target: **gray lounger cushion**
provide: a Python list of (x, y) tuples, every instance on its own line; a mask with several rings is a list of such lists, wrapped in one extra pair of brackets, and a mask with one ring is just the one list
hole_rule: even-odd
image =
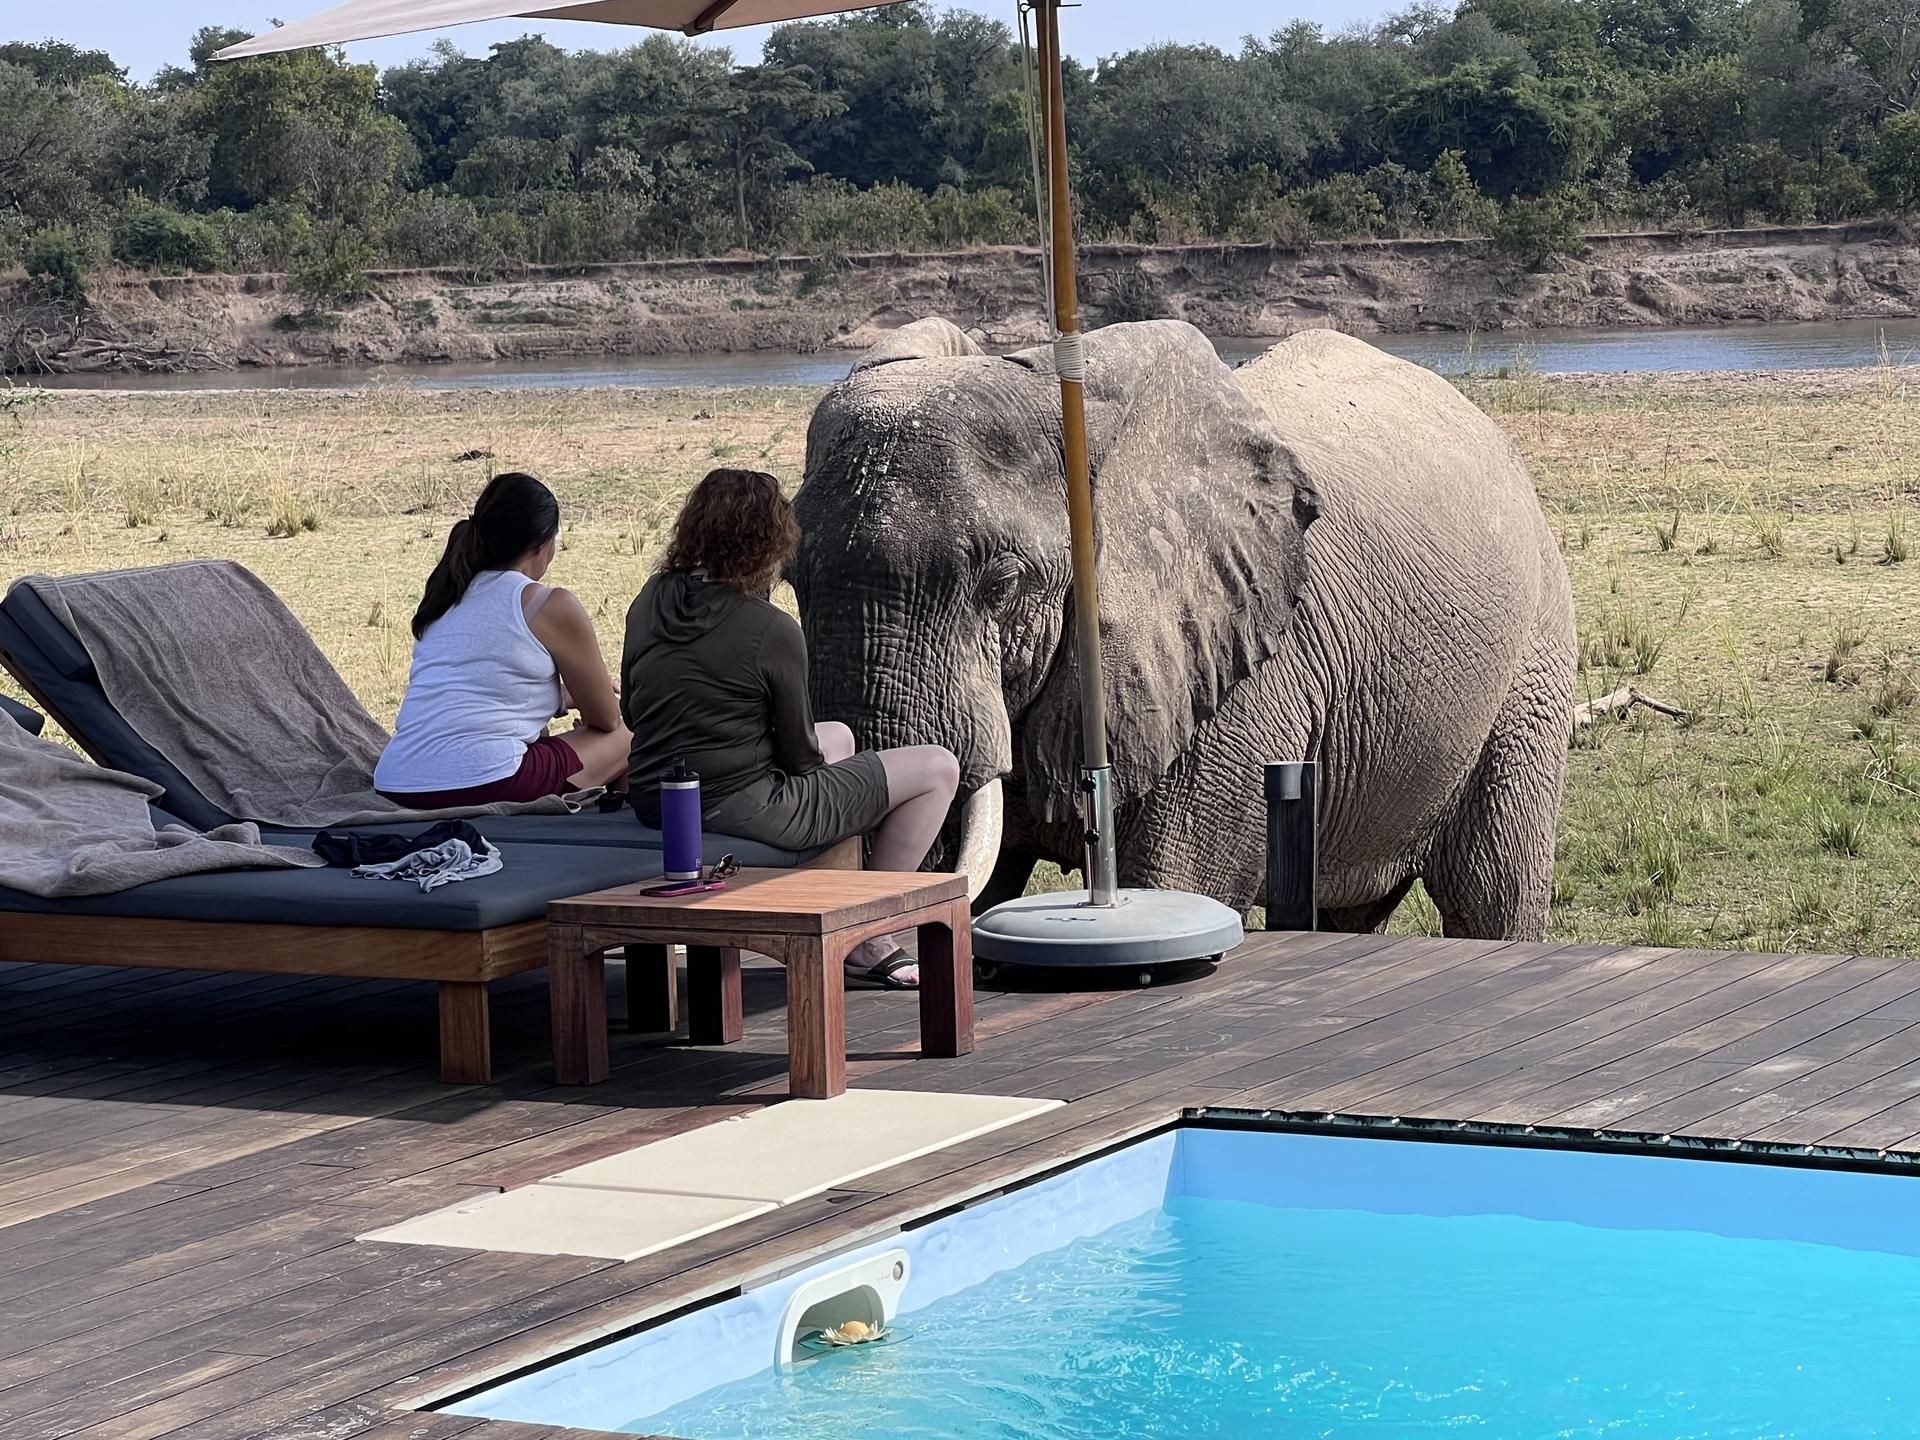
[[(16, 659), (54, 710), (105, 764), (160, 784), (165, 806), (184, 823), (204, 831), (237, 819), (210, 802), (179, 771), (137, 733), (109, 702), (84, 647), (31, 589), (16, 585), (0, 603), (0, 649)], [(660, 849), (660, 832), (641, 825), (631, 812), (624, 810), (608, 814), (500, 816), (470, 822), (495, 842)], [(709, 835), (704, 846), (707, 864), (729, 853), (745, 866), (791, 868), (810, 857), (735, 837)], [(351, 827), (375, 831), (422, 824), (414, 820), (393, 826)]]
[(7, 719), (25, 729), (31, 734), (38, 735), (42, 733), (45, 721), (43, 716), (36, 711), (4, 696), (0, 696), (0, 719)]
[(48, 900), (0, 887), (0, 912), (350, 927), (378, 927), (473, 932), (542, 918), (550, 901), (659, 876), (658, 852), (550, 845), (501, 845), (505, 868), (496, 874), (423, 892), (410, 883), (357, 879), (346, 869), (229, 871), (173, 878), (114, 894), (80, 899)]

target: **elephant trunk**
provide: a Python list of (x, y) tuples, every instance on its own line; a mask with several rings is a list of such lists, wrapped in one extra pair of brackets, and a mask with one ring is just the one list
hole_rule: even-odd
[(849, 724), (863, 749), (885, 749), (924, 744), (941, 744), (955, 753), (961, 765), (960, 795), (969, 796), (1007, 775), (1012, 763), (1011, 729), (1003, 697), (989, 679), (986, 658), (957, 647), (930, 647), (903, 622), (880, 616), (878, 607), (863, 607), (857, 617), (813, 615), (808, 620), (812, 705), (817, 718)]
[(957, 859), (954, 869), (967, 877), (968, 900), (978, 899), (993, 874), (1000, 855), (1004, 826), (1004, 799), (1002, 782), (996, 779), (973, 791), (967, 798), (962, 809)]

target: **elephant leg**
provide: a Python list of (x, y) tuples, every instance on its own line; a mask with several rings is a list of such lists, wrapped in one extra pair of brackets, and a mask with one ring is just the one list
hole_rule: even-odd
[(1556, 829), (1567, 762), (1573, 667), (1556, 638), (1539, 643), (1503, 704), (1479, 762), (1429, 854), (1424, 883), (1437, 908), (1447, 937), (1536, 941), (1544, 937), (1552, 889)]
[(1265, 875), (1264, 806), (1256, 776), (1246, 784), (1234, 785), (1218, 774), (1194, 775), (1194, 767), (1185, 762), (1129, 817), (1121, 819), (1119, 879), (1123, 888), (1172, 889), (1208, 895), (1243, 913), (1261, 901)]
[(1412, 888), (1414, 877), (1409, 876), (1398, 884), (1390, 893), (1378, 900), (1366, 904), (1322, 910), (1319, 917), (1320, 928), (1327, 931), (1349, 933), (1375, 933), (1383, 931)]
[(986, 886), (973, 905), (974, 914), (980, 914), (1008, 901), (1024, 895), (1039, 857), (1031, 851), (1004, 849), (999, 858)]

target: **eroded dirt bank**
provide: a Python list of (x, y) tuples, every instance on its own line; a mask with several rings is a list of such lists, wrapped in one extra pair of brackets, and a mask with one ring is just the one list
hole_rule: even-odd
[[(367, 299), (312, 314), (285, 276), (96, 277), (89, 303), (78, 317), (36, 302), (23, 284), (0, 288), (0, 368), (13, 371), (178, 369), (528, 359), (575, 354), (659, 354), (861, 347), (892, 327), (932, 313), (956, 319), (989, 344), (1018, 344), (1043, 338), (1036, 254), (1028, 249), (1000, 249), (948, 254), (863, 256), (834, 261), (746, 258), (531, 270), (483, 277), (451, 271), (378, 272)], [(1324, 243), (1301, 253), (1266, 247), (1092, 247), (1082, 261), (1087, 323), (1177, 316), (1219, 337), (1274, 337), (1325, 324), (1357, 333), (1823, 320), (1920, 314), (1920, 241), (1892, 225), (1594, 237), (1586, 254), (1530, 272), (1478, 240)]]

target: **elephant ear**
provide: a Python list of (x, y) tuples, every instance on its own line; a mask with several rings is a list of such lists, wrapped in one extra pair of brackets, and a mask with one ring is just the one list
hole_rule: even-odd
[(850, 376), (885, 365), (907, 360), (980, 356), (985, 352), (959, 327), (942, 317), (928, 317), (900, 327), (868, 350), (849, 372)]
[[(1298, 463), (1203, 335), (1180, 321), (1111, 326), (1088, 337), (1089, 406), (1104, 662), (1116, 797), (1123, 802), (1144, 795), (1168, 772), (1235, 687), (1275, 653), (1293, 618), (1305, 577), (1305, 530), (1318, 515), (1318, 501)], [(1080, 764), (1078, 667), (1068, 645), (1024, 723), (1025, 767), (1033, 810), (1053, 821), (1072, 814)], [(1021, 362), (1052, 369), (1032, 351)]]

